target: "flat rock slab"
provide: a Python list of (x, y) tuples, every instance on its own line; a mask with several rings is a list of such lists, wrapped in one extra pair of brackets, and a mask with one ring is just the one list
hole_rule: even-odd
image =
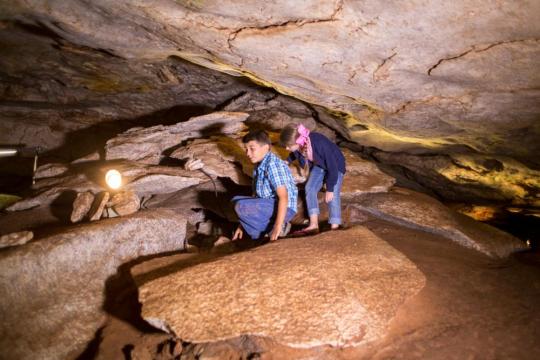
[(178, 263), (178, 271), (171, 271), (173, 265), (167, 263), (169, 275), (150, 280), (139, 286), (139, 299), (143, 306), (142, 317), (156, 327), (173, 333), (183, 340), (193, 342), (209, 342), (246, 335), (265, 336), (292, 347), (310, 347), (327, 344), (335, 346), (357, 345), (377, 339), (384, 335), (387, 325), (403, 302), (421, 290), (425, 284), (425, 277), (406, 257), (364, 227), (356, 227), (339, 232), (326, 232), (314, 237), (283, 240), (250, 250), (186, 268)]
[(398, 224), (438, 234), (456, 242), (465, 247), (474, 249), (494, 258), (504, 258), (514, 252), (528, 249), (525, 243), (511, 235), (486, 224), (478, 222), (466, 216), (451, 210), (430, 196), (410, 190), (398, 189), (389, 193), (367, 194), (361, 197), (353, 206), (373, 215)]
[(103, 324), (105, 313), (102, 308), (106, 297), (106, 281), (116, 274), (120, 265), (142, 256), (183, 249), (186, 230), (186, 220), (172, 211), (164, 209), (141, 211), (129, 216), (69, 227), (63, 232), (22, 245), (0, 251), (0, 318), (0, 359), (57, 359), (76, 358), (94, 337), (96, 332)]
[(105, 157), (107, 160), (116, 159), (124, 159), (135, 160), (149, 164), (158, 164), (161, 158), (161, 155), (164, 150), (179, 144), (184, 140), (208, 136), (214, 134), (235, 134), (245, 129), (243, 122), (248, 118), (249, 114), (241, 112), (230, 112), (220, 111), (205, 115), (191, 118), (187, 122), (182, 122), (169, 126), (159, 125), (147, 128), (133, 128), (108, 141), (105, 148)]

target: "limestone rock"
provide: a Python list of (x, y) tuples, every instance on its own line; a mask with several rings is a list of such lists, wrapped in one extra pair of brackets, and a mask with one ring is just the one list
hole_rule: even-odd
[(342, 198), (349, 198), (359, 194), (367, 193), (386, 192), (395, 184), (395, 179), (379, 170), (376, 164), (372, 162), (363, 159), (358, 155), (348, 149), (341, 149), (345, 157), (347, 171), (343, 180), (342, 193)]
[(81, 221), (84, 217), (90, 210), (94, 200), (94, 196), (92, 192), (88, 191), (82, 193), (78, 193), (76, 198), (73, 204), (73, 210), (70, 219), (73, 223)]
[(438, 193), (448, 199), (454, 199), (458, 193), (461, 198), (475, 199), (473, 200), (483, 199), (500, 202), (512, 202), (516, 205), (522, 205), (534, 207), (540, 207), (540, 200), (537, 195), (537, 189), (540, 189), (540, 171), (531, 169), (519, 162), (504, 156), (485, 156), (474, 154), (428, 155), (400, 154), (386, 154), (382, 152), (374, 152), (375, 157), (386, 164), (398, 165), (407, 169), (414, 175), (414, 180), (428, 188), (436, 189)]
[(161, 271), (154, 269), (151, 275), (134, 276), (138, 285), (143, 318), (154, 326), (173, 333), (184, 341), (197, 342), (215, 341), (248, 334), (269, 337), (293, 347), (310, 347), (327, 344), (338, 346), (361, 344), (381, 338), (385, 333), (388, 324), (402, 303), (422, 289), (426, 277), (404, 256), (364, 227), (355, 227), (341, 232), (338, 239), (334, 232), (323, 233), (314, 237), (283, 240), (255, 249), (186, 268), (182, 262), (171, 261), (163, 268), (162, 277), (156, 277)]
[(105, 206), (106, 205), (108, 201), (110, 196), (109, 192), (105, 191), (102, 191), (96, 195), (88, 214), (89, 220), (92, 221), (99, 220), (101, 217), (103, 213)]
[(127, 184), (123, 188), (134, 192), (141, 197), (155, 194), (170, 193), (199, 184), (200, 180), (196, 178), (192, 177), (158, 174), (151, 174), (139, 178)]
[(526, 250), (527, 246), (523, 242), (509, 234), (490, 226), (476, 221), (464, 215), (452, 211), (438, 201), (431, 197), (411, 190), (398, 189), (389, 193), (367, 194), (358, 199), (352, 206), (392, 222), (438, 234), (469, 248), (474, 249), (494, 258), (503, 258), (516, 251)]
[(46, 164), (38, 167), (34, 175), (35, 179), (38, 179), (52, 177), (61, 175), (68, 171), (69, 167), (65, 164), (59, 163), (49, 163), (51, 164)]
[(108, 141), (105, 149), (106, 153), (105, 157), (107, 160), (116, 159), (124, 159), (135, 160), (149, 164), (158, 164), (162, 156), (162, 152), (167, 149), (179, 144), (184, 140), (208, 136), (212, 134), (235, 134), (244, 129), (243, 121), (249, 116), (247, 113), (237, 112), (215, 112), (210, 114), (191, 118), (188, 121), (169, 126), (159, 125), (147, 128), (133, 128)]
[(245, 164), (247, 167), (248, 160), (243, 150), (241, 141), (225, 136), (213, 137), (207, 139), (197, 139), (184, 146), (177, 149), (170, 155), (171, 157), (187, 161), (196, 159), (201, 161), (204, 165), (203, 170), (207, 173), (215, 177), (228, 177), (236, 183), (244, 185), (251, 184), (251, 180), (243, 173), (242, 168), (237, 163)]
[(32, 240), (34, 235), (32, 231), (21, 231), (0, 236), (0, 248), (10, 247), (11, 246), (22, 245)]
[(29, 209), (37, 206), (50, 204), (65, 194), (73, 193), (73, 197), (75, 197), (75, 193), (90, 191), (96, 193), (102, 190), (101, 186), (91, 180), (84, 174), (74, 174), (65, 176), (43, 179), (37, 182), (35, 187), (36, 194), (30, 197), (21, 200), (6, 208), (9, 211), (15, 211)]
[(0, 357), (8, 359), (75, 359), (93, 338), (105, 319), (103, 304), (106, 298), (106, 281), (116, 274), (120, 265), (142, 256), (182, 249), (185, 237), (186, 223), (184, 218), (168, 210), (141, 211), (129, 216), (82, 224), (67, 228), (63, 232), (20, 246), (0, 252), (0, 288), (2, 292), (0, 299), (0, 311), (2, 318), (0, 325)]
[(123, 216), (128, 215), (134, 213), (138, 211), (140, 206), (140, 200), (138, 196), (134, 192), (130, 191), (120, 191), (122, 192), (114, 193), (107, 206), (112, 208), (119, 216)]

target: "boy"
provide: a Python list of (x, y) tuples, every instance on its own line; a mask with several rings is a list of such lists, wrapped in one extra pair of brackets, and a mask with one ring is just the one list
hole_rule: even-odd
[(252, 239), (257, 239), (269, 233), (270, 241), (275, 241), (281, 236), (285, 236), (290, 227), (286, 226), (296, 212), (298, 191), (290, 170), (286, 163), (271, 151), (271, 142), (267, 133), (262, 130), (254, 130), (244, 136), (242, 140), (248, 157), (252, 163), (256, 164), (253, 174), (253, 184), (254, 196), (237, 196), (232, 199), (236, 213), (239, 219), (240, 223), (233, 236), (232, 240), (241, 239), (245, 230)]

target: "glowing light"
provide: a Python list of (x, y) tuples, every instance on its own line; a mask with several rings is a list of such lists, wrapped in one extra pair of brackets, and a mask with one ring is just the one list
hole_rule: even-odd
[(117, 189), (121, 187), (122, 183), (122, 176), (120, 172), (114, 169), (107, 171), (105, 178), (107, 185), (112, 189)]

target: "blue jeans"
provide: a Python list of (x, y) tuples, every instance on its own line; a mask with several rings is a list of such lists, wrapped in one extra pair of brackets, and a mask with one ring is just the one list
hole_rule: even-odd
[[(306, 202), (309, 216), (314, 215), (319, 215), (320, 213), (317, 195), (321, 188), (327, 171), (322, 168), (317, 166), (313, 166), (310, 172), (309, 178), (305, 186)], [(344, 174), (339, 171), (337, 182), (333, 190), (333, 200), (328, 204), (329, 208), (329, 218), (328, 222), (331, 224), (342, 224), (341, 215), (341, 204), (340, 193)], [(330, 192), (330, 189), (326, 190)]]
[[(277, 214), (277, 207), (278, 201), (275, 199), (270, 199), (245, 196), (235, 196), (231, 201), (233, 202), (235, 211), (243, 228), (252, 239), (258, 239), (262, 236), (271, 232), (274, 224), (275, 218)], [(292, 209), (287, 208), (284, 225), (291, 220), (295, 213)]]

